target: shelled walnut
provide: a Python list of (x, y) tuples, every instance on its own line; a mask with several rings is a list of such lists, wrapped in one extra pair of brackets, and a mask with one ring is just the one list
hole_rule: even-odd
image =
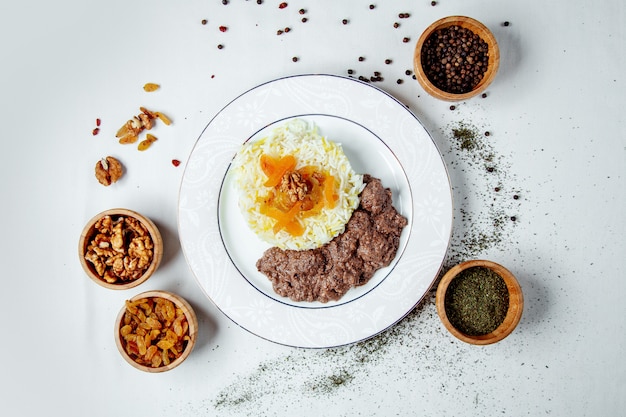
[(147, 228), (136, 219), (129, 216), (119, 216), (115, 218), (106, 215), (95, 223), (93, 236), (88, 245), (84, 258), (92, 264), (97, 274), (105, 281), (111, 284), (135, 280), (141, 277), (151, 264), (154, 253), (154, 244)]
[(95, 168), (95, 175), (98, 181), (105, 186), (108, 186), (118, 181), (121, 177), (123, 173), (123, 167), (121, 163), (115, 158), (110, 156), (105, 157), (107, 158), (103, 158), (96, 163)]

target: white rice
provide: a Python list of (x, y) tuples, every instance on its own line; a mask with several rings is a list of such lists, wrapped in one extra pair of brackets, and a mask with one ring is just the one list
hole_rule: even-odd
[[(283, 249), (303, 250), (317, 248), (330, 241), (344, 230), (346, 224), (359, 203), (359, 195), (363, 187), (362, 176), (354, 172), (340, 144), (328, 140), (319, 134), (316, 126), (300, 119), (291, 119), (273, 130), (271, 134), (256, 141), (244, 144), (234, 159), (231, 169), (239, 195), (239, 206), (247, 223), (259, 238), (273, 246)], [(339, 198), (334, 208), (325, 208), (317, 215), (299, 220), (305, 229), (301, 236), (294, 236), (283, 230), (275, 234), (272, 229), (276, 220), (260, 213), (260, 205), (256, 202), (268, 195), (271, 189), (263, 185), (267, 178), (261, 168), (260, 160), (262, 153), (276, 158), (292, 154), (296, 159), (296, 169), (309, 165), (317, 167), (335, 177), (339, 184), (338, 194)]]

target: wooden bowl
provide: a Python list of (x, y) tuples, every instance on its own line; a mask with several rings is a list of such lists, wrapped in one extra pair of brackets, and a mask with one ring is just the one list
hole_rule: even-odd
[[(188, 324), (188, 330), (183, 334), (189, 337), (184, 343), (184, 348), (178, 357), (174, 359), (168, 364), (162, 364), (156, 367), (139, 363), (126, 351), (127, 343), (121, 333), (127, 308), (127, 303), (120, 311), (115, 322), (114, 334), (116, 346), (124, 359), (131, 365), (137, 369), (150, 373), (158, 373), (168, 371), (177, 367), (187, 358), (195, 346), (198, 328), (198, 323), (196, 315), (190, 304), (183, 298), (171, 292), (159, 290), (154, 290), (141, 293), (133, 297), (127, 301), (132, 302), (143, 299), (150, 299), (161, 298), (172, 302), (176, 309), (180, 309), (184, 315)], [(162, 354), (162, 350), (159, 348), (156, 355)], [(159, 337), (158, 335), (154, 343), (155, 347)]]
[[(96, 215), (87, 222), (80, 236), (78, 250), (79, 258), (82, 266), (87, 275), (96, 283), (106, 288), (118, 290), (122, 290), (135, 287), (146, 281), (157, 269), (161, 261), (163, 254), (163, 243), (161, 235), (155, 224), (148, 218), (132, 210), (121, 208), (116, 208), (104, 211)], [(128, 217), (132, 217), (138, 220), (148, 231), (153, 244), (153, 250), (152, 261), (148, 267), (140, 277), (133, 280), (123, 281), (112, 283), (107, 281), (97, 273), (93, 263), (85, 259), (88, 248), (96, 233), (95, 226), (98, 221), (107, 215), (115, 219), (121, 216)]]
[[(483, 260), (474, 260), (464, 262), (451, 268), (443, 277), (438, 286), (436, 294), (436, 305), (438, 314), (446, 329), (456, 337), (465, 342), (476, 345), (485, 345), (495, 343), (505, 338), (513, 331), (519, 322), (522, 315), (524, 301), (521, 288), (517, 280), (512, 273), (502, 266), (494, 262)], [(509, 298), (509, 304), (507, 312), (501, 324), (494, 330), (489, 333), (482, 335), (468, 335), (457, 329), (451, 322), (446, 312), (446, 293), (451, 283), (461, 272), (474, 267), (482, 267), (487, 268), (494, 272), (502, 278), (507, 287)]]
[[(499, 66), (500, 58), (498, 45), (494, 36), (488, 28), (480, 22), (472, 18), (463, 16), (449, 16), (436, 21), (429, 26), (422, 34), (418, 40), (414, 54), (414, 70), (417, 80), (427, 93), (436, 98), (447, 101), (461, 101), (475, 96), (483, 92), (493, 80), (495, 77)], [(465, 28), (478, 35), (488, 46), (488, 67), (484, 74), (482, 79), (471, 91), (463, 93), (451, 93), (443, 90), (435, 86), (427, 76), (423, 68), (422, 61), (422, 49), (427, 39), (437, 30), (448, 28), (451, 26), (457, 26)]]

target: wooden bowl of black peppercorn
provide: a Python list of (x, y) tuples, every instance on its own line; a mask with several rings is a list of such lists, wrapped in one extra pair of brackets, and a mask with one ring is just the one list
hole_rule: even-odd
[(486, 345), (498, 342), (508, 336), (517, 327), (522, 315), (524, 302), (521, 288), (515, 276), (503, 266), (489, 260), (471, 260), (459, 264), (450, 269), (443, 277), (438, 286), (436, 294), (436, 305), (438, 314), (446, 329), (455, 337), (467, 343), (477, 345)]
[(416, 45), (414, 56), (414, 70), (418, 81), (427, 93), (436, 98), (448, 101), (459, 101), (473, 97), (481, 93), (488, 87), (495, 77), (498, 70), (500, 58), (498, 45), (494, 36), (488, 28), (480, 22), (472, 18), (464, 16), (449, 16), (432, 23), (421, 35)]

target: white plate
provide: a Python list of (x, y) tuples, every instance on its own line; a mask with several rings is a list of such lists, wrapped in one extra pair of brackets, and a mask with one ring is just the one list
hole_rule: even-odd
[[(431, 138), (419, 121), (404, 105), (380, 89), (354, 79), (330, 75), (301, 75), (274, 80), (256, 87), (235, 98), (211, 120), (200, 136), (187, 163), (180, 188), (178, 221), (181, 245), (187, 261), (201, 288), (222, 312), (240, 326), (261, 337), (284, 345), (312, 348), (333, 347), (364, 340), (384, 330), (401, 319), (417, 305), (430, 288), (438, 273), (449, 243), (452, 221), (452, 201), (449, 178), (441, 156)], [(247, 227), (237, 207), (236, 195), (226, 173), (235, 154), (245, 140), (254, 140), (285, 120), (296, 117), (311, 121), (331, 140), (341, 143), (356, 172), (370, 174), (381, 179), (384, 186), (392, 189), (395, 207), (410, 221), (402, 235), (400, 249), (392, 265), (380, 271), (364, 286), (350, 290), (340, 301), (323, 304), (293, 302), (274, 293), (268, 280), (256, 270), (255, 263), (267, 247)]]

